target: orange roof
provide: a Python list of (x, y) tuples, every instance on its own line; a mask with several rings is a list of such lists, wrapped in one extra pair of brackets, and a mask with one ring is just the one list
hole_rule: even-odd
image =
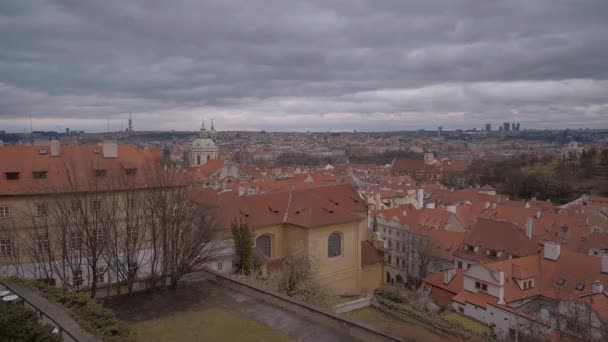
[(380, 262), (384, 261), (384, 254), (380, 251), (375, 248), (371, 242), (367, 241), (361, 241), (361, 255), (362, 253), (361, 262), (361, 266), (363, 267)]
[[(516, 226), (509, 222), (484, 219), (479, 219), (468, 236), (464, 239), (462, 247), (457, 250), (454, 255), (460, 257), (481, 262), (490, 262), (509, 258), (513, 256), (518, 257), (535, 254), (539, 248), (535, 242), (530, 239)], [(492, 257), (487, 255), (488, 250), (503, 252), (500, 257)], [(478, 247), (477, 251), (470, 251), (465, 249), (466, 246)]]
[(478, 293), (470, 292), (465, 290), (459, 293), (451, 299), (457, 302), (463, 304), (469, 303), (482, 308), (487, 308), (487, 304), (493, 303), (497, 303), (497, 298), (487, 294), (479, 292)]
[(444, 283), (444, 273), (442, 272), (437, 273), (424, 278), (423, 282), (432, 286), (440, 288), (454, 294), (457, 294), (463, 291), (463, 271), (456, 268), (455, 274), (452, 280), (447, 284)]
[[(137, 169), (136, 173), (129, 180), (129, 188), (142, 188), (149, 185), (146, 176), (156, 164), (160, 155), (159, 151), (155, 149), (142, 149), (135, 146), (118, 144), (117, 149), (118, 153), (117, 158), (104, 158), (102, 145), (65, 145), (60, 147), (60, 154), (57, 158), (50, 155), (50, 148), (46, 146), (0, 146), (0, 195), (17, 195), (44, 194), (60, 192), (86, 191), (94, 187), (98, 189), (110, 190), (124, 187), (123, 180), (127, 169)], [(19, 180), (6, 180), (5, 172), (19, 172)], [(96, 169), (106, 169), (106, 177), (94, 177)], [(46, 178), (34, 178), (34, 171), (46, 171)], [(39, 154), (42, 149), (48, 150), (46, 154)]]
[(215, 197), (200, 197), (196, 200), (203, 205), (218, 208), (218, 228), (229, 228), (233, 219), (240, 218), (249, 222), (254, 228), (280, 224), (290, 224), (307, 228), (344, 223), (364, 219), (359, 213), (366, 212), (367, 208), (365, 203), (351, 185), (340, 185), (322, 186), (305, 189), (299, 189), (247, 196), (239, 196), (233, 191), (222, 193)]

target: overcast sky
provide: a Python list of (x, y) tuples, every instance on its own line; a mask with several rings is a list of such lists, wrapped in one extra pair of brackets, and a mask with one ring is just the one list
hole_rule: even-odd
[(202, 119), (214, 119), (219, 130), (393, 130), (443, 127), (447, 129), (479, 127), (487, 122), (496, 127), (503, 121), (519, 121), (523, 128), (608, 128), (608, 0), (523, 0), (519, 1), (469, 0), (366, 0), (266, 0), (142, 0), (64, 1), (22, 0), (0, 2), (0, 130), (22, 132), (29, 127), (32, 114), (34, 130), (65, 128), (105, 132), (109, 118), (112, 130), (124, 127), (131, 111), (136, 130), (196, 130)]

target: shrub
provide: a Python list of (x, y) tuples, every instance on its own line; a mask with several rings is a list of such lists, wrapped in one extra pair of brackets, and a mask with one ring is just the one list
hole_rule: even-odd
[(43, 341), (58, 342), (62, 340), (60, 336), (52, 333), (51, 327), (39, 323), (36, 313), (21, 306), (17, 305), (0, 305), (0, 340), (5, 341)]
[(44, 283), (20, 278), (15, 278), (11, 280), (23, 286), (36, 290), (44, 297), (63, 306), (68, 314), (85, 330), (101, 339), (105, 341), (131, 341), (135, 340), (134, 334), (123, 322), (119, 320), (111, 310), (104, 307), (94, 299), (83, 293), (77, 292), (73, 292)]

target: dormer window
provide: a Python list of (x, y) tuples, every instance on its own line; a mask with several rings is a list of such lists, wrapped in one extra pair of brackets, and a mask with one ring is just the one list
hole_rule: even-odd
[(98, 177), (105, 177), (107, 174), (107, 170), (105, 169), (95, 169), (95, 176)]
[(19, 180), (19, 172), (6, 172), (5, 175), (7, 180)]
[(469, 245), (465, 245), (465, 251), (475, 252), (476, 250), (477, 249), (473, 246)]
[(39, 152), (40, 155), (47, 155), (48, 151), (47, 149), (40, 149)]
[(498, 252), (495, 250), (487, 250), (487, 256), (492, 257), (498, 257)]
[(47, 171), (34, 171), (33, 174), (33, 178), (36, 179), (46, 179), (47, 177)]

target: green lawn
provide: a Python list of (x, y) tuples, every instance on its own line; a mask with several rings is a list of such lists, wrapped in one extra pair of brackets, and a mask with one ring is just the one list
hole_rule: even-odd
[(489, 331), (488, 327), (476, 321), (466, 317), (460, 314), (455, 312), (451, 312), (443, 316), (445, 320), (458, 323), (468, 330), (476, 334), (483, 335)]
[(359, 321), (366, 323), (371, 323), (388, 321), (394, 319), (381, 311), (373, 307), (369, 306), (364, 308), (352, 311), (345, 313), (346, 316), (354, 320)]
[(220, 308), (211, 308), (199, 311), (188, 311), (179, 313), (166, 318), (145, 321), (132, 324), (132, 328), (137, 332), (137, 341), (245, 341), (258, 341), (281, 342), (293, 341), (289, 337), (271, 329), (271, 328), (226, 309)]

